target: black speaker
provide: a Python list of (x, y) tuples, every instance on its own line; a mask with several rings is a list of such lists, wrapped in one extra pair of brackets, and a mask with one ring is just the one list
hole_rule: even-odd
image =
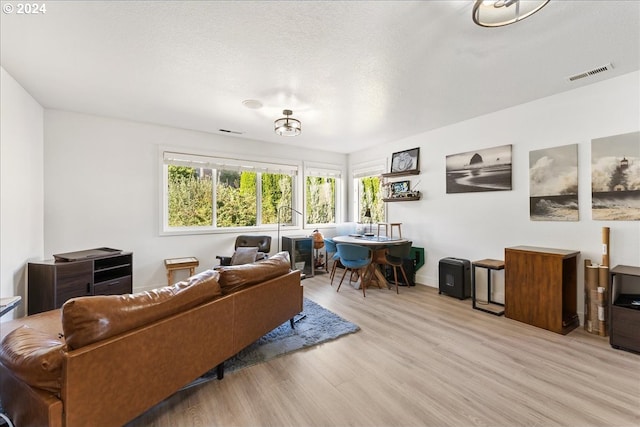
[(463, 300), (471, 296), (471, 283), (470, 260), (448, 257), (440, 260), (439, 265), (439, 294), (443, 293)]

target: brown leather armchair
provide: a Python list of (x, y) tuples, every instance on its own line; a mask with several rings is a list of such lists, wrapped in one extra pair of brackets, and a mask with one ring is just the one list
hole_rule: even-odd
[[(241, 264), (253, 262), (267, 257), (270, 250), (271, 240), (271, 236), (265, 235), (239, 235), (236, 239), (234, 248), (235, 252), (233, 256), (216, 256), (216, 258), (220, 260), (219, 266), (225, 266)], [(252, 249), (257, 247), (257, 250)]]

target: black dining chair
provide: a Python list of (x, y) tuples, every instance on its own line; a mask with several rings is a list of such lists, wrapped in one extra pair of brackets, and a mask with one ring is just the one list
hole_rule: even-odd
[(409, 258), (413, 242), (410, 241), (397, 245), (390, 246), (384, 249), (383, 256), (377, 256), (373, 261), (381, 265), (390, 265), (393, 269), (394, 277), (396, 289), (396, 293), (399, 294), (398, 286), (397, 269), (399, 267), (406, 283), (408, 287), (410, 284), (403, 265), (405, 259)]

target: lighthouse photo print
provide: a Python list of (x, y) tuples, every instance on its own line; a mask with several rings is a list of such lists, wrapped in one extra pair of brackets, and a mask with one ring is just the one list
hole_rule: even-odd
[(640, 220), (640, 132), (633, 132), (624, 134), (600, 138), (592, 140), (591, 164), (592, 178), (592, 220)]

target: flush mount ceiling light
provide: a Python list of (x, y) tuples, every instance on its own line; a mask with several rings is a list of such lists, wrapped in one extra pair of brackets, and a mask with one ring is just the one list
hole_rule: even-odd
[(478, 25), (486, 27), (495, 27), (507, 25), (521, 20), (537, 12), (547, 4), (550, 0), (477, 0), (473, 6), (472, 17), (474, 22)]
[(287, 117), (285, 117), (278, 119), (274, 122), (275, 129), (275, 133), (281, 136), (298, 136), (301, 132), (301, 123), (299, 120), (289, 117), (293, 114), (291, 110), (283, 110), (283, 114)]
[(243, 101), (242, 100), (242, 104), (247, 108), (252, 109), (258, 109), (262, 108), (263, 104), (258, 100), (248, 99)]

